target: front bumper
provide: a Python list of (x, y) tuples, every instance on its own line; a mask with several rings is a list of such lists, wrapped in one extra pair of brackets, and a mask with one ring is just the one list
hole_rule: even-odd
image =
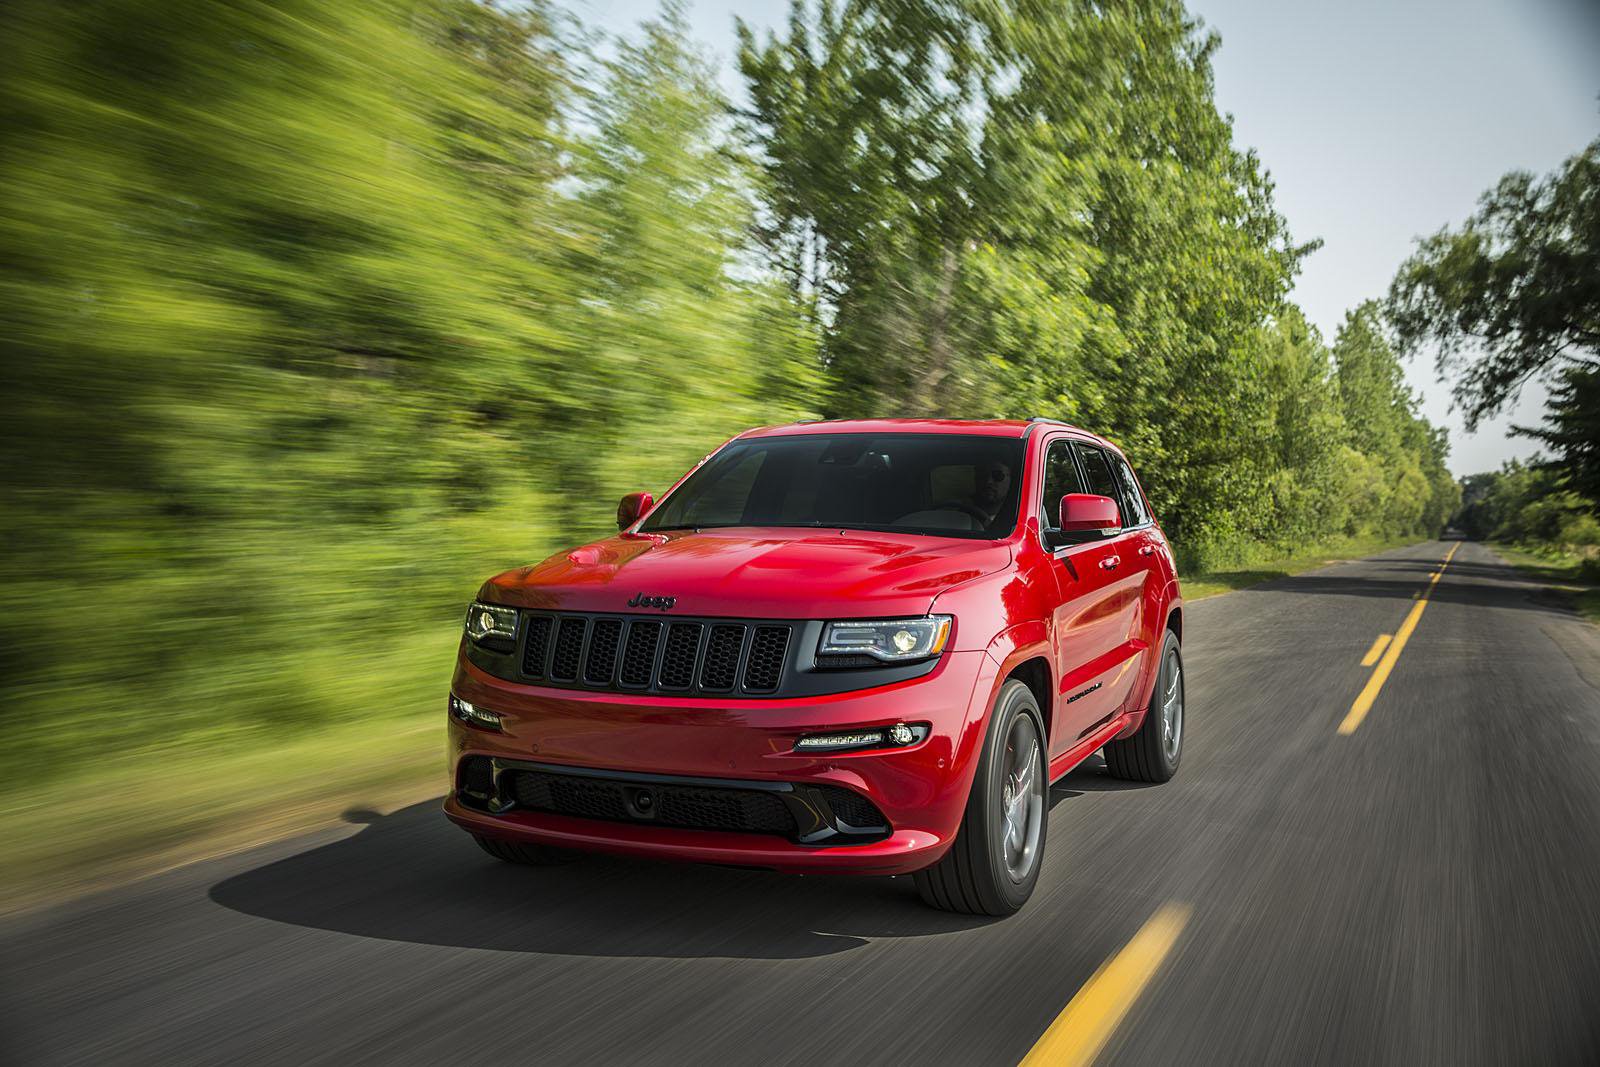
[[(953, 839), (964, 811), (997, 666), (984, 652), (950, 652), (927, 676), (886, 686), (827, 696), (790, 699), (683, 698), (558, 690), (497, 679), (459, 658), (453, 688), (458, 697), (500, 714), (504, 732), (487, 731), (449, 720), (449, 763), (453, 789), (444, 809), (452, 820), (477, 835), (654, 858), (757, 866), (796, 872), (906, 873), (936, 862)], [(886, 830), (861, 840), (825, 833), (798, 840), (772, 834), (677, 828), (641, 821), (575, 817), (508, 804), (458, 796), (458, 769), (469, 755), (489, 757), (503, 768), (593, 771), (628, 780), (700, 780), (781, 790), (841, 786), (865, 797), (883, 814)], [(796, 753), (793, 745), (800, 735), (899, 723), (929, 723), (929, 737), (906, 748), (849, 753)]]

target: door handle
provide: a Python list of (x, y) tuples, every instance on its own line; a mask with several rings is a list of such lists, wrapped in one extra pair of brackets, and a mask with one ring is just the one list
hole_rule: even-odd
[(1121, 561), (1119, 557), (1113, 556), (1100, 561), (1099, 566), (1103, 569), (1108, 570), (1112, 570), (1119, 566)]
[(1139, 554), (1142, 556), (1149, 556), (1154, 554), (1156, 550), (1154, 545), (1144, 545), (1139, 548)]

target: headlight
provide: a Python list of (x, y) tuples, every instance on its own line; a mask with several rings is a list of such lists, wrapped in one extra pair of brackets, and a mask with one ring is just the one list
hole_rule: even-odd
[(501, 648), (509, 652), (515, 643), (517, 613), (515, 609), (474, 601), (469, 610), (466, 619), (466, 634), (476, 643)]
[(450, 714), (462, 723), (500, 732), (503, 728), (500, 715), (451, 694), (448, 703)]
[(950, 616), (936, 615), (909, 619), (830, 622), (825, 628), (818, 651), (818, 656), (865, 656), (884, 663), (907, 662), (929, 658), (941, 652), (949, 636), (952, 620)]

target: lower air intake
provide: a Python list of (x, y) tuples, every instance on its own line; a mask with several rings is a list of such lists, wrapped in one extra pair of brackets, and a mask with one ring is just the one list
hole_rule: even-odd
[(517, 771), (512, 775), (511, 790), (518, 807), (572, 817), (647, 824), (699, 830), (794, 836), (798, 827), (788, 807), (775, 793), (759, 790), (646, 783), (535, 771)]

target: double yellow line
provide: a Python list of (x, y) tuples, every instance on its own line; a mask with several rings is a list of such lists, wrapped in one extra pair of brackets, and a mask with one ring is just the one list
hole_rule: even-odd
[(1338, 734), (1347, 736), (1353, 733), (1363, 722), (1423, 614), (1431, 593), (1460, 546), (1459, 542), (1452, 548), (1421, 592), (1406, 618), (1391, 639), (1389, 635), (1380, 635), (1362, 661), (1362, 666), (1370, 666), (1376, 660), (1376, 668), (1338, 727)]

